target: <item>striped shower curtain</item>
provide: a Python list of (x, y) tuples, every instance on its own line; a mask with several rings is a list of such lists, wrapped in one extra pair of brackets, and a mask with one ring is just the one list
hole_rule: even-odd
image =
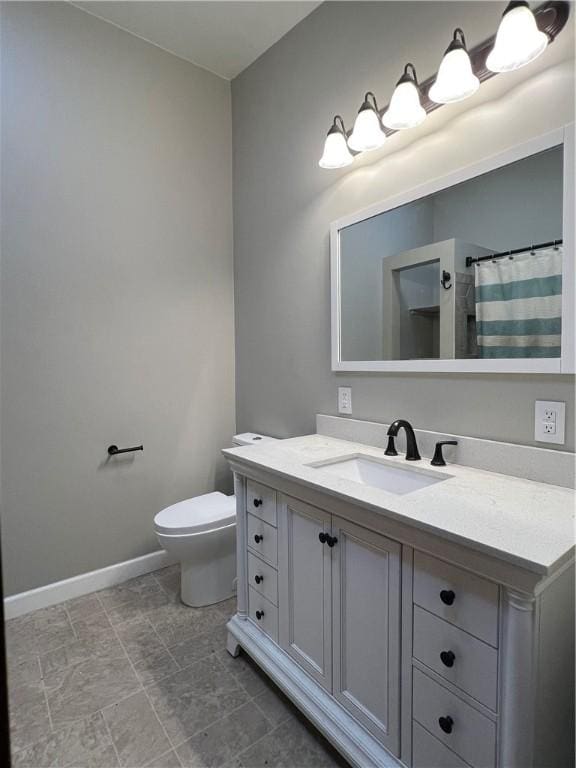
[(520, 254), (511, 259), (503, 258), (490, 262), (477, 263), (475, 268), (476, 316), (479, 358), (544, 358), (560, 356), (562, 268), (562, 248), (558, 247), (525, 254)]

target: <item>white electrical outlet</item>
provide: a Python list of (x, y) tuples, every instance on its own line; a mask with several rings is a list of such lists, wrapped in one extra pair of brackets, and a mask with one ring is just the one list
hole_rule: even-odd
[(536, 441), (560, 444), (564, 444), (565, 440), (564, 436), (565, 432), (565, 403), (552, 401), (535, 401), (535, 425), (534, 438)]
[(342, 414), (352, 414), (352, 395), (350, 387), (338, 387), (338, 412)]

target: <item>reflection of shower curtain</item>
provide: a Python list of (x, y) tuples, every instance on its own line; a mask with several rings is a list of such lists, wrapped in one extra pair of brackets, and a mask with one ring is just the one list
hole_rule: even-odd
[(512, 259), (503, 258), (490, 262), (486, 261), (475, 265), (477, 331), (480, 358), (513, 358), (560, 357), (562, 256), (562, 247), (517, 255)]

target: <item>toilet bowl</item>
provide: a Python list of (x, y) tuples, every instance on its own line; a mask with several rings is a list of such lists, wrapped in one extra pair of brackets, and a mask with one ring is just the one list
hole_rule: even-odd
[(181, 599), (187, 605), (199, 607), (219, 602), (231, 597), (233, 593), (233, 584), (236, 574), (235, 534), (236, 522), (235, 497), (214, 492), (182, 501), (163, 510), (154, 517), (154, 525), (160, 546), (181, 562)]
[[(179, 502), (164, 509), (154, 517), (155, 532), (161, 547), (181, 563), (181, 601), (192, 607), (201, 607), (226, 600), (233, 595), (236, 575), (236, 514), (235, 497), (218, 492), (213, 492)], [(274, 439), (251, 433), (246, 433), (233, 437), (233, 446), (256, 444)]]

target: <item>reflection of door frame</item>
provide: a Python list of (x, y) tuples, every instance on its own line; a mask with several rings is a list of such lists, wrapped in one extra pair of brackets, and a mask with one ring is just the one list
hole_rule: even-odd
[[(383, 258), (383, 345), (382, 352), (384, 360), (400, 360), (400, 311), (401, 307), (399, 285), (400, 272), (418, 266), (423, 266), (429, 263), (439, 263), (439, 277), (445, 269), (455, 276), (454, 240), (452, 239), (405, 251), (394, 256)], [(439, 359), (453, 359), (455, 355), (455, 335), (454, 331), (455, 319), (455, 291), (452, 287), (446, 290), (439, 285)]]

